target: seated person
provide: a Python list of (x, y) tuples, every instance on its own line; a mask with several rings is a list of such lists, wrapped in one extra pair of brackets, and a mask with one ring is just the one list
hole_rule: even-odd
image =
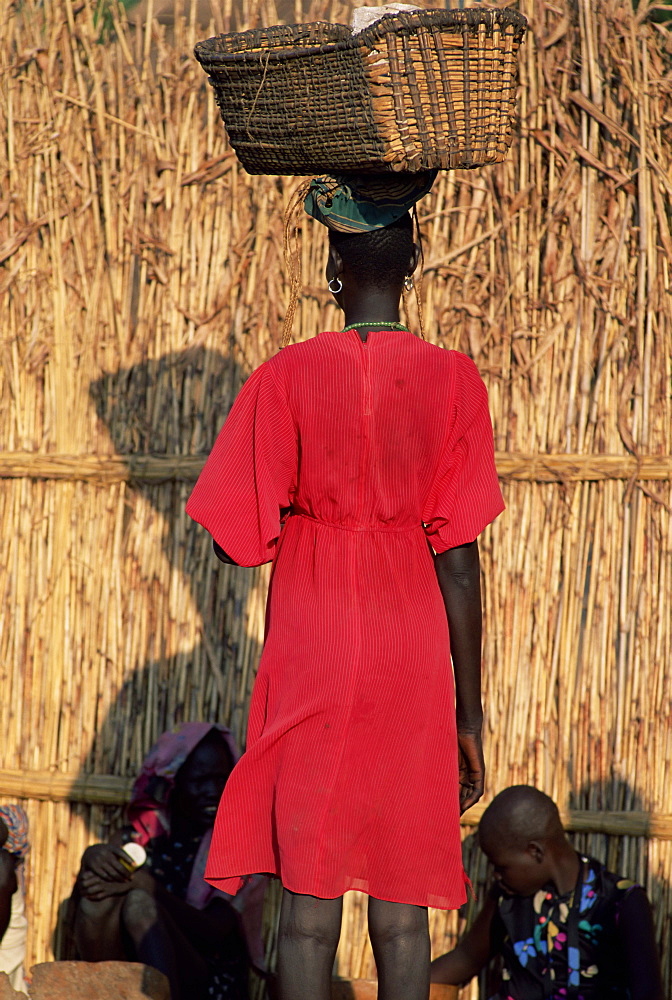
[(493, 1000), (664, 1000), (651, 910), (643, 888), (606, 870), (599, 861), (577, 854), (565, 836), (557, 808), (549, 797), (532, 787), (519, 784), (501, 792), (484, 812), (479, 827), (480, 846), (494, 867), (495, 882), (475, 922), (454, 950), (433, 961), (431, 977), (435, 983), (462, 984), (474, 976), (497, 954), (503, 959), (502, 985)]
[[(71, 907), (72, 932), (78, 957), (87, 961), (117, 960), (140, 961), (163, 972), (169, 979), (172, 1000), (240, 1000), (247, 998), (250, 961), (261, 961), (260, 921), (264, 879), (256, 875), (234, 900), (204, 881), (203, 874), (219, 799), (238, 755), (228, 729), (205, 723), (186, 723), (162, 735), (147, 756), (133, 790), (127, 812), (129, 824), (106, 844), (93, 845), (84, 852)], [(122, 846), (130, 842), (138, 843), (146, 848), (147, 863), (132, 871)]]
[(29, 850), (28, 821), (25, 811), (18, 805), (0, 806), (0, 971), (7, 974), (13, 989), (26, 992), (23, 966), (26, 948), (27, 924), (24, 909), (23, 863)]

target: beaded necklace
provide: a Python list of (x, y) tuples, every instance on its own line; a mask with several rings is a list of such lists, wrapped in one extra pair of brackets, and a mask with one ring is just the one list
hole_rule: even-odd
[(388, 322), (360, 322), (358, 323), (352, 323), (343, 328), (342, 332), (346, 332), (350, 330), (363, 329), (371, 329), (377, 327), (392, 330), (400, 330), (408, 332), (408, 327), (400, 323)]

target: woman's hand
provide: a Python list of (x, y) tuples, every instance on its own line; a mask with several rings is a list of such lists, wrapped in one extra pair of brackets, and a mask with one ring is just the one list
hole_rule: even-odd
[(82, 856), (81, 869), (82, 875), (86, 872), (93, 873), (98, 879), (109, 882), (129, 882), (131, 873), (121, 860), (127, 858), (122, 849), (105, 844), (96, 844), (87, 848)]
[(476, 730), (462, 730), (458, 728), (459, 789), (460, 795), (460, 812), (463, 813), (480, 799), (484, 790), (485, 768), (481, 733), (480, 729)]
[(127, 894), (133, 886), (131, 881), (111, 881), (103, 879), (89, 870), (81, 870), (77, 880), (77, 885), (82, 896), (87, 899), (98, 901)]
[[(130, 874), (125, 868), (123, 878), (109, 878), (94, 871), (86, 856), (86, 851), (82, 861), (82, 866), (78, 878), (78, 885), (83, 897), (96, 901), (108, 898), (127, 894), (131, 889), (140, 889), (152, 896), (156, 896), (158, 883), (147, 869), (141, 868)], [(101, 852), (91, 851), (93, 862), (99, 870), (109, 871), (107, 863), (110, 859), (106, 859)], [(116, 853), (117, 848), (108, 848), (108, 845), (94, 845), (95, 848), (104, 848)]]

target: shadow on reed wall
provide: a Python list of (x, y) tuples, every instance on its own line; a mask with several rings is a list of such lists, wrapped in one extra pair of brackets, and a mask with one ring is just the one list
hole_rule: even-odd
[[(82, 769), (87, 772), (104, 766), (107, 755), (120, 759), (113, 747), (134, 706), (153, 718), (144, 752), (160, 732), (180, 721), (209, 718), (230, 725), (240, 743), (244, 734), (246, 706), (236, 696), (234, 681), (240, 681), (240, 658), (244, 656), (246, 677), (256, 668), (260, 650), (258, 640), (246, 630), (245, 607), (252, 581), (250, 572), (222, 566), (213, 555), (209, 535), (183, 515), (184, 500), (192, 487), (189, 475), (184, 482), (173, 480), (160, 484), (131, 480), (121, 531), (123, 539), (130, 539), (133, 519), (139, 516), (136, 499), (144, 501), (144, 521), (152, 520), (151, 545), (159, 544), (172, 574), (171, 589), (182, 587), (181, 601), (173, 621), (170, 607), (157, 607), (147, 629), (130, 607), (124, 625), (130, 635), (140, 627), (153, 654), (129, 676), (105, 718), (99, 721), (96, 738)], [(183, 352), (176, 352), (104, 375), (91, 384), (90, 393), (98, 415), (107, 427), (118, 455), (143, 454), (178, 455), (208, 453), (244, 376), (236, 362), (217, 351), (198, 346)], [(194, 635), (189, 637), (179, 617), (190, 599)], [(145, 571), (154, 585), (159, 551), (151, 552)], [(177, 628), (176, 642), (168, 649), (171, 625)], [(155, 639), (163, 631), (157, 646)]]
[[(670, 951), (670, 932), (669, 917), (672, 901), (669, 869), (659, 851), (657, 842), (642, 836), (616, 836), (603, 833), (586, 833), (572, 832), (569, 837), (575, 849), (604, 863), (608, 869), (640, 884), (645, 888), (652, 905), (654, 923), (663, 973), (664, 982), (669, 982), (672, 974), (672, 955)], [(609, 784), (598, 782), (587, 782), (575, 790), (570, 784), (568, 805), (571, 810), (597, 810), (654, 815), (656, 811), (637, 786), (624, 779), (615, 777)]]
[[(255, 572), (221, 565), (212, 552), (210, 536), (184, 515), (184, 501), (191, 487), (190, 481), (144, 482), (133, 478), (128, 485), (118, 524), (119, 545), (132, 568), (121, 622), (127, 659), (122, 666), (123, 682), (96, 720), (95, 734), (80, 768), (80, 776), (103, 773), (135, 776), (145, 754), (160, 733), (185, 720), (214, 721), (229, 724), (242, 747), (246, 721), (248, 695), (260, 654), (258, 622), (250, 623), (250, 595), (254, 606)], [(90, 384), (90, 394), (97, 413), (109, 433), (118, 456), (203, 454), (212, 444), (243, 376), (239, 366), (224, 354), (200, 346), (107, 373)], [(66, 913), (62, 904), (54, 939), (56, 954), (69, 955), (70, 947), (62, 925)], [(72, 811), (92, 824), (91, 812), (72, 802)], [(133, 596), (136, 586), (143, 604), (150, 594), (153, 598), (140, 613)], [(118, 811), (107, 819), (112, 828), (120, 817)], [(105, 560), (95, 571), (106, 573)]]

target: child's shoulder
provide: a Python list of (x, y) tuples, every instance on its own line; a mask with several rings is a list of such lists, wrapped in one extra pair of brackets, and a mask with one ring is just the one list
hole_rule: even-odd
[(634, 889), (642, 889), (639, 883), (610, 870), (601, 862), (589, 856), (583, 855), (581, 857), (585, 873), (583, 884), (582, 904), (587, 903), (592, 899), (598, 896), (617, 902), (630, 893)]

